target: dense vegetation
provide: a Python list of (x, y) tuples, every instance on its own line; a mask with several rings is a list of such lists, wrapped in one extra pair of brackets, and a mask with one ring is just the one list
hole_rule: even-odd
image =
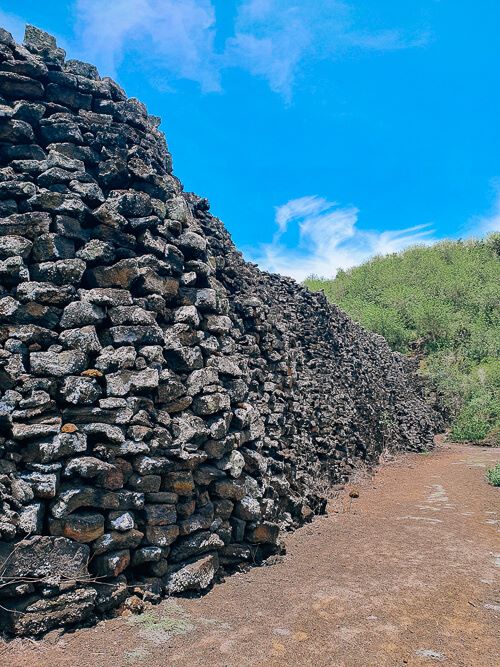
[(478, 441), (486, 438), (500, 445), (500, 234), (493, 234), (483, 240), (447, 241), (428, 247), (413, 247), (401, 253), (375, 258), (360, 266), (347, 271), (339, 271), (334, 281), (312, 277), (305, 282), (313, 290), (323, 289), (327, 297), (365, 327), (384, 336), (393, 348), (404, 353), (421, 355), (420, 371), (437, 391), (442, 408), (450, 419), (453, 439), (460, 441)]

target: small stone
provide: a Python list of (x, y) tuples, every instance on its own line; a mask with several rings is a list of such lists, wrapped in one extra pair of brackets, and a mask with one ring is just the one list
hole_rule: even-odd
[(82, 376), (84, 376), (96, 378), (103, 377), (103, 372), (97, 369), (88, 369), (82, 372)]
[(43, 503), (37, 502), (25, 506), (20, 510), (18, 527), (21, 532), (27, 535), (34, 535), (42, 533), (44, 511), (44, 507)]
[(239, 478), (241, 475), (245, 465), (245, 460), (242, 454), (238, 450), (233, 450), (229, 455), (223, 458), (219, 462), (218, 460), (216, 466), (222, 470), (226, 471), (234, 478)]
[(65, 423), (61, 428), (61, 432), (64, 433), (75, 433), (78, 429), (78, 428), (75, 424), (69, 423)]
[(133, 516), (128, 512), (116, 515), (112, 513), (110, 516), (110, 525), (112, 529), (121, 532), (127, 531), (133, 529), (135, 524)]

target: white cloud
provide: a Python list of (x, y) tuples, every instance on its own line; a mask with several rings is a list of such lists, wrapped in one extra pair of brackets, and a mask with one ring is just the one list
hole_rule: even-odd
[[(118, 68), (126, 57), (132, 62), (136, 61), (158, 87), (167, 88), (172, 81), (183, 79), (198, 82), (204, 92), (221, 91), (221, 74), (227, 69), (238, 68), (267, 81), (271, 89), (290, 101), (298, 74), (303, 66), (313, 64), (319, 60), (361, 50), (391, 50), (423, 45), (424, 37), (410, 38), (398, 30), (357, 31), (350, 4), (337, 0), (239, 0), (235, 11), (234, 34), (221, 44), (220, 51), (216, 47), (217, 27), (214, 0), (74, 0), (76, 9), (75, 38), (73, 44), (65, 46), (70, 52), (95, 63), (104, 74), (116, 77)], [(24, 23), (18, 16), (0, 10), (0, 22), (19, 39), (23, 37)]]
[(492, 232), (500, 231), (500, 181), (494, 181), (493, 184), (495, 192), (495, 197), (494, 202), (489, 214), (481, 216), (474, 216), (471, 221), (469, 226), (466, 231), (473, 236), (483, 236)]
[(408, 36), (397, 30), (367, 31), (357, 32), (351, 8), (347, 3), (336, 0), (297, 2), (289, 0), (243, 0), (236, 19), (235, 34), (227, 43), (226, 58), (230, 64), (242, 67), (254, 75), (266, 78), (271, 88), (290, 100), (297, 73), (302, 64), (336, 56), (350, 51), (369, 50), (382, 51), (409, 48), (423, 45), (427, 40), (426, 35)]
[(82, 49), (88, 58), (99, 65), (102, 71), (113, 76), (126, 54), (133, 53), (142, 63), (147, 65), (152, 76), (158, 78), (163, 72), (175, 79), (186, 79), (198, 82), (205, 92), (220, 90), (219, 67), (214, 47), (215, 33), (215, 10), (210, 0), (114, 0), (110, 3), (99, 0), (77, 0), (77, 31)]
[(227, 39), (220, 53), (215, 49), (216, 15), (213, 0), (115, 0), (106, 4), (99, 0), (77, 0), (77, 36), (88, 59), (98, 63), (104, 72), (113, 75), (127, 53), (133, 52), (143, 61), (150, 64), (152, 78), (188, 79), (199, 82), (205, 92), (221, 90), (220, 75), (226, 69), (239, 68), (266, 80), (272, 90), (290, 100), (297, 74), (302, 64), (332, 57), (349, 50), (385, 50), (405, 48), (417, 45), (415, 39), (407, 39), (398, 29), (372, 32), (356, 32), (350, 6), (338, 0), (311, 1), (285, 0), (241, 0), (237, 8), (233, 36)]
[[(357, 227), (359, 212), (356, 207), (342, 207), (319, 196), (314, 195), (292, 200), (274, 210), (277, 230), (272, 242), (247, 251), (247, 255), (264, 269), (293, 277), (300, 282), (310, 275), (333, 277), (339, 269), (346, 269), (359, 264), (374, 255), (397, 252), (409, 246), (419, 243), (429, 243), (433, 241), (433, 231), (428, 223), (404, 229), (379, 232), (362, 230)], [(298, 229), (299, 241), (292, 246), (285, 242), (285, 235)]]

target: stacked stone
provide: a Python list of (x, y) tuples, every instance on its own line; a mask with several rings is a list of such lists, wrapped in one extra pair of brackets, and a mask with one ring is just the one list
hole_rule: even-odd
[(172, 172), (170, 156), (157, 118), (89, 64), (67, 59), (52, 37), (28, 25), (23, 46), (16, 44), (9, 33), (0, 29), (0, 621), (11, 634), (36, 634), (57, 626), (87, 622), (121, 604), (132, 588), (153, 602), (162, 595), (207, 588), (218, 573), (261, 560), (279, 549), (280, 530), (297, 526), (324, 509), (328, 485), (347, 479), (357, 460), (375, 461), (384, 447), (417, 449), (429, 446), (438, 421), (420, 395), (403, 357), (392, 354), (382, 338), (366, 333), (319, 295), (310, 293), (291, 280), (265, 274), (242, 260), (221, 223), (209, 214), (207, 201), (185, 193)]

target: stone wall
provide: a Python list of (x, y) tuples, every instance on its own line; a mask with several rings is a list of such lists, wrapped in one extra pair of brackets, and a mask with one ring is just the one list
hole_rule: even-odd
[(23, 47), (3, 29), (0, 36), (0, 625), (12, 634), (37, 634), (56, 626), (86, 623), (120, 605), (132, 590), (151, 602), (164, 595), (206, 588), (221, 574), (279, 551), (281, 531), (298, 526), (323, 510), (329, 485), (345, 481), (359, 461), (375, 462), (384, 448), (418, 450), (431, 445), (438, 418), (424, 402), (409, 360), (391, 352), (384, 340), (361, 329), (336, 308), (292, 280), (262, 272), (242, 259), (220, 221), (210, 215), (208, 202), (184, 191), (172, 173), (171, 160), (158, 120), (91, 65), (68, 59), (51, 36), (28, 26)]

